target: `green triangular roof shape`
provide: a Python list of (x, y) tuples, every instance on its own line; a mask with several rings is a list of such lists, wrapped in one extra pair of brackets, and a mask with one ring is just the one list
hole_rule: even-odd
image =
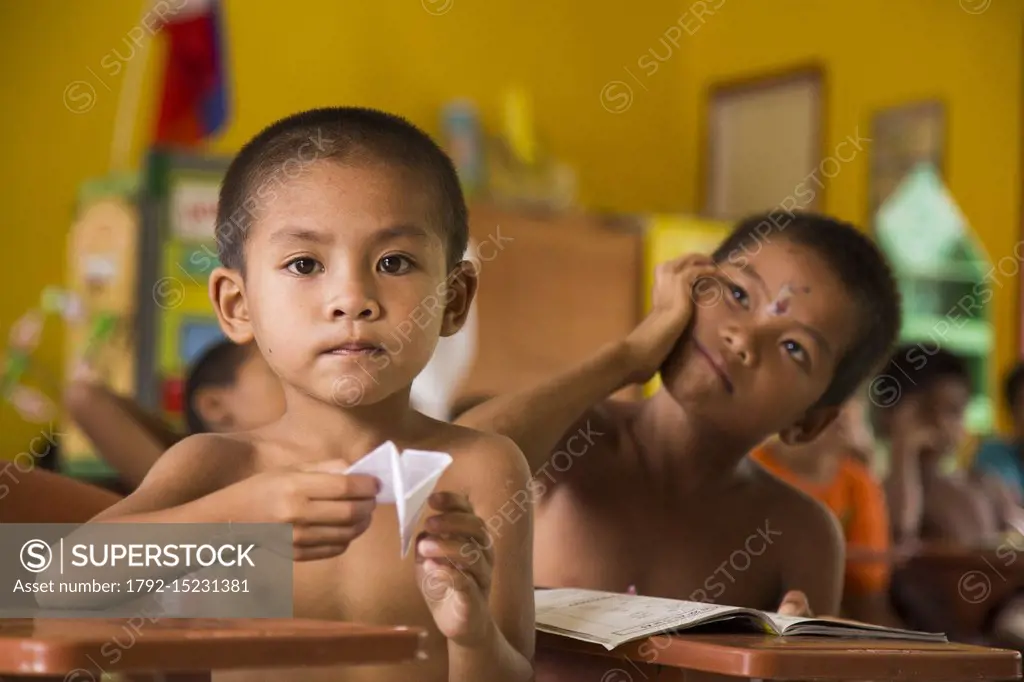
[(965, 217), (931, 164), (921, 164), (910, 171), (897, 188), (879, 210), (876, 219), (876, 231), (879, 244), (899, 273), (910, 274), (935, 274), (947, 272), (983, 277), (982, 263), (987, 260), (983, 251), (979, 248)]

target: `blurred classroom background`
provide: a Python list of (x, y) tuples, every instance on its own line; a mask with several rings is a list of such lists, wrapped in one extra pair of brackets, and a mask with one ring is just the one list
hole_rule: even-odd
[(160, 12), (172, 24), (187, 18), (186, 0), (143, 3), (136, 0), (0, 2), (0, 52), (9, 67), (2, 82), (5, 153), (0, 158), (8, 217), (0, 235), (0, 358), (4, 359), (4, 398), (0, 406), (0, 457), (8, 459), (58, 443), (60, 467), (74, 475), (97, 476), (98, 465), (60, 417), (60, 392), (77, 355), (95, 350), (111, 355), (109, 381), (170, 418), (181, 418), (181, 377), (189, 359), (216, 335), (204, 295), (218, 171), (245, 140), (278, 117), (320, 105), (363, 105), (400, 113), (436, 136), (457, 159), (471, 202), (482, 277), (479, 329), (472, 369), (456, 391), (461, 398), (507, 390), (537, 379), (630, 329), (644, 315), (647, 276), (654, 263), (689, 248), (708, 249), (731, 219), (755, 210), (807, 208), (831, 213), (877, 234), (897, 264), (909, 303), (904, 340), (952, 347), (968, 357), (978, 383), (968, 418), (975, 434), (1007, 429), (1011, 423), (998, 393), (1003, 373), (1021, 357), (1021, 154), (1024, 3), (1020, 0), (650, 0), (646, 2), (399, 0), (371, 2), (227, 0), (216, 5), (225, 111), (195, 143), (173, 145), (174, 126), (155, 136), (170, 71), (190, 73), (188, 37), (159, 26)]

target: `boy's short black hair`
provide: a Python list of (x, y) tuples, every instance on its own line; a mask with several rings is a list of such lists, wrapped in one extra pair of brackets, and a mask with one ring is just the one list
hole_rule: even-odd
[(1006, 376), (1004, 382), (1004, 399), (1008, 408), (1012, 411), (1016, 409), (1022, 387), (1024, 387), (1024, 362), (1018, 362), (1010, 371)]
[(818, 402), (818, 406), (837, 406), (846, 401), (869, 374), (885, 361), (897, 339), (901, 323), (901, 305), (899, 291), (888, 260), (872, 240), (853, 225), (828, 216), (807, 212), (784, 213), (774, 212), (754, 215), (740, 221), (712, 255), (715, 261), (741, 265), (772, 239), (781, 239), (810, 248), (827, 263), (860, 308), (860, 324), (857, 338), (853, 339), (846, 354), (840, 358), (832, 381)]
[(878, 379), (897, 383), (900, 398), (921, 394), (931, 390), (939, 381), (952, 379), (961, 382), (970, 390), (972, 383), (972, 377), (966, 362), (960, 355), (940, 347), (936, 344), (922, 343), (902, 345), (893, 353)]
[(381, 162), (413, 170), (433, 191), (439, 212), (437, 219), (446, 245), (449, 270), (461, 261), (468, 244), (468, 212), (456, 169), (448, 156), (427, 134), (403, 118), (377, 110), (354, 107), (333, 107), (310, 110), (281, 119), (263, 130), (244, 146), (229, 166), (220, 188), (216, 233), (219, 260), (224, 266), (244, 271), (244, 244), (263, 202), (274, 200), (277, 185), (301, 173), (302, 169), (317, 161), (329, 160), (339, 163)]
[(190, 434), (207, 433), (212, 431), (195, 408), (196, 393), (201, 389), (209, 386), (224, 387), (233, 385), (237, 378), (239, 369), (253, 349), (248, 345), (240, 345), (228, 340), (222, 340), (212, 344), (200, 354), (190, 367), (186, 379), (183, 398), (187, 427)]

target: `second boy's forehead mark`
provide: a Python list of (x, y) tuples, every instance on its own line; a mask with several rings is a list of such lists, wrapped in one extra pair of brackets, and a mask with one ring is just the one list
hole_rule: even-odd
[(795, 294), (807, 294), (811, 292), (811, 288), (807, 286), (794, 287), (793, 283), (787, 282), (782, 286), (774, 299), (767, 304), (766, 310), (769, 315), (777, 316), (786, 314), (789, 309), (790, 302)]
[[(787, 244), (765, 245), (758, 253), (731, 264), (759, 287), (768, 301), (768, 312), (774, 316), (784, 314), (814, 339), (825, 354), (834, 356), (846, 346), (830, 313), (837, 309), (833, 306), (822, 307), (820, 299), (829, 297), (829, 286), (810, 286), (810, 280), (821, 285), (820, 277), (826, 277), (829, 271), (816, 261), (807, 262), (808, 255), (813, 258), (813, 252)], [(799, 299), (812, 294), (810, 312), (815, 319), (803, 323), (792, 316), (793, 307)], [(779, 280), (783, 281), (776, 289), (774, 284)], [(830, 316), (824, 320), (819, 313)], [(772, 307), (777, 302), (783, 305)]]
[(795, 284), (791, 281), (786, 281), (772, 298), (771, 295), (770, 288), (758, 271), (747, 259), (736, 267), (755, 282), (763, 291), (766, 297), (771, 297), (767, 307), (769, 313), (777, 315), (785, 313), (788, 309), (790, 300), (794, 294), (811, 294), (811, 287), (804, 284)]

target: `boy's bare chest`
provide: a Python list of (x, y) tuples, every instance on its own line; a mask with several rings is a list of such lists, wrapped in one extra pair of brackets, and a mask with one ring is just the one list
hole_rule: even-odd
[[(377, 505), (370, 528), (352, 543), (341, 556), (323, 560), (292, 563), (293, 607), (294, 617), (333, 620), (375, 625), (420, 627), (428, 633), (422, 647), (428, 659), (416, 662), (418, 680), (447, 680), (447, 644), (443, 636), (438, 632), (417, 583), (414, 547), (404, 559), (400, 558), (399, 526), (394, 505)], [(332, 669), (273, 670), (263, 674), (252, 671), (217, 676), (224, 682), (288, 682), (292, 681), (315, 682), (341, 679), (371, 682), (397, 682), (409, 679), (408, 664)]]
[(617, 495), (610, 491), (602, 503), (596, 496), (583, 498), (559, 490), (538, 510), (536, 524), (535, 583), (546, 587), (573, 586), (624, 592), (632, 585), (639, 594), (733, 605), (775, 609), (780, 598), (783, 528), (785, 524), (750, 501), (727, 496), (658, 508), (642, 495), (624, 495), (620, 487)]
[(394, 505), (377, 505), (370, 528), (351, 543), (343, 554), (331, 559), (293, 563), (294, 609), (296, 617), (325, 618), (369, 623), (394, 624), (419, 624), (433, 623), (416, 583), (415, 548), (411, 547), (405, 559), (400, 558), (399, 526)]

